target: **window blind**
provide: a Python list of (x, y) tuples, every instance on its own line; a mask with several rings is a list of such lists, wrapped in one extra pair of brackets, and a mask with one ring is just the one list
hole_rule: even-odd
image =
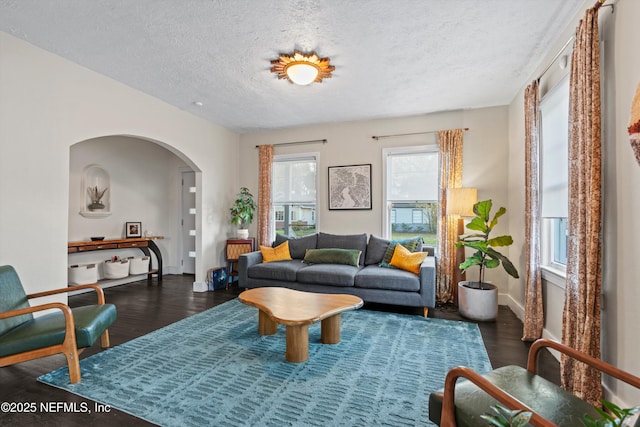
[(312, 203), (316, 203), (316, 159), (314, 155), (313, 157), (306, 157), (282, 159), (275, 159), (273, 165), (273, 171), (272, 175), (273, 183), (273, 204), (289, 204)]
[(554, 88), (547, 93), (540, 103), (541, 131), (541, 171), (540, 175), (541, 205), (541, 216), (549, 218), (566, 218), (568, 214), (568, 140), (569, 118), (569, 77), (565, 76)]

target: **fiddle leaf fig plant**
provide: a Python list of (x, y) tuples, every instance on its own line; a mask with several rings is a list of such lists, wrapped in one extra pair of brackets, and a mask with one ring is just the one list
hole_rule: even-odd
[(233, 205), (230, 209), (231, 217), (231, 223), (240, 226), (240, 228), (246, 228), (246, 226), (252, 222), (254, 213), (257, 207), (252, 195), (247, 187), (242, 187)]
[(475, 232), (459, 236), (460, 240), (456, 243), (456, 247), (467, 247), (476, 251), (473, 254), (466, 258), (464, 262), (460, 264), (459, 268), (464, 271), (473, 266), (479, 266), (479, 279), (478, 281), (480, 289), (484, 289), (484, 276), (486, 268), (496, 268), (502, 265), (505, 271), (514, 278), (519, 278), (517, 270), (510, 260), (504, 255), (495, 249), (497, 247), (505, 247), (510, 246), (513, 242), (511, 235), (504, 235), (496, 237), (490, 237), (492, 230), (498, 224), (498, 219), (506, 213), (506, 209), (502, 206), (491, 218), (492, 200), (485, 200), (476, 203), (473, 207), (473, 211), (476, 216), (467, 224), (466, 228)]

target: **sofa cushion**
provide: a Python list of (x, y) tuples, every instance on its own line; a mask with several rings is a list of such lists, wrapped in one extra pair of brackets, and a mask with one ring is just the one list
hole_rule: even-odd
[(359, 264), (364, 266), (364, 260), (366, 256), (367, 242), (367, 234), (349, 235), (337, 235), (319, 232), (317, 240), (317, 249), (335, 248), (360, 250), (362, 253)]
[(279, 245), (274, 248), (260, 245), (259, 249), (262, 255), (264, 263), (279, 261), (291, 260), (290, 252), (289, 247), (289, 243), (290, 242), (286, 241)]
[(314, 234), (298, 238), (286, 236), (280, 234), (276, 234), (276, 237), (274, 242), (274, 246), (277, 246), (287, 241), (289, 242), (289, 248), (290, 254), (293, 259), (303, 259), (307, 249), (314, 249), (317, 247), (317, 243), (318, 235), (314, 233)]
[(337, 286), (354, 286), (354, 279), (360, 267), (338, 264), (315, 264), (311, 265), (306, 265), (297, 272), (297, 281), (301, 283)]
[(365, 260), (365, 265), (379, 264), (383, 259), (385, 253), (389, 245), (390, 240), (385, 239), (375, 236), (372, 234), (369, 239), (369, 244), (368, 242)]
[(400, 291), (415, 292), (420, 291), (420, 281), (419, 276), (403, 270), (392, 268), (383, 268), (375, 265), (371, 265), (365, 267), (359, 271), (355, 278), (354, 286), (359, 288), (380, 289)]
[(407, 249), (411, 252), (418, 252), (422, 250), (422, 236), (418, 236), (412, 238), (396, 240), (391, 240), (385, 253), (382, 262), (380, 263), (380, 267), (390, 267), (389, 264), (392, 258), (395, 248), (397, 244), (401, 244)]
[(248, 277), (255, 279), (262, 279), (283, 281), (290, 282), (296, 282), (296, 275), (297, 271), (305, 266), (301, 260), (292, 260), (290, 261), (282, 261), (270, 263), (261, 263), (250, 266), (247, 271)]
[(357, 268), (361, 255), (361, 251), (350, 249), (345, 249), (330, 248), (326, 249), (308, 249), (302, 262), (306, 264), (338, 264), (351, 265)]
[(415, 274), (419, 274), (421, 265), (428, 254), (425, 252), (411, 252), (402, 245), (398, 244), (395, 249), (391, 260), (389, 264), (393, 267), (408, 271)]

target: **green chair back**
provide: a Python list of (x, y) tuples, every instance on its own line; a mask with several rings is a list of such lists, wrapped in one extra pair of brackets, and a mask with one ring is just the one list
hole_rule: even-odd
[[(5, 312), (18, 309), (30, 307), (26, 294), (19, 278), (15, 270), (11, 265), (0, 266), (0, 312)], [(33, 317), (31, 313), (23, 315), (4, 319), (0, 319), (0, 335), (27, 321), (33, 320)]]

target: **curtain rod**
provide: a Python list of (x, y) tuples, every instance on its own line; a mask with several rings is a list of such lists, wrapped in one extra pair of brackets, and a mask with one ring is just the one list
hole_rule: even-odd
[[(431, 134), (439, 132), (440, 131), (425, 131), (423, 132), (408, 133), (402, 134), (392, 134), (388, 135), (372, 136), (372, 139), (377, 140), (383, 138), (398, 137), (416, 135), (427, 134)], [(463, 131), (467, 131), (470, 129), (468, 128), (464, 128)]]
[[(301, 141), (283, 143), (270, 144), (274, 146), (293, 145), (307, 144), (314, 143), (320, 143), (325, 144), (328, 142), (327, 139), (319, 139), (315, 140)], [(256, 144), (255, 148), (259, 148), (261, 146)], [(265, 144), (263, 145), (267, 145), (269, 144)]]
[[(541, 73), (537, 79), (538, 83), (540, 80), (553, 65), (557, 59), (561, 56), (562, 53), (569, 45), (575, 38), (575, 34), (573, 34), (556, 54), (547, 66)], [(611, 7), (611, 12), (614, 13), (614, 4), (604, 4), (605, 0), (599, 0), (594, 6), (594, 8), (600, 9), (604, 7)]]

